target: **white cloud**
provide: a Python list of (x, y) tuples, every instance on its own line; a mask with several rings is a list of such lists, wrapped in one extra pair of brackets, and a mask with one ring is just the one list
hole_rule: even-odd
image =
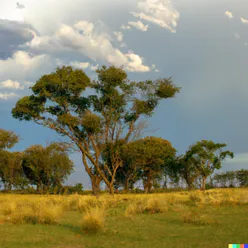
[(69, 64), (72, 66), (80, 69), (85, 69), (89, 67), (90, 63), (86, 62), (73, 61)]
[(56, 64), (56, 60), (48, 55), (37, 55), (35, 56), (29, 53), (22, 51), (16, 51), (12, 56), (5, 60), (0, 60), (0, 75), (1, 89), (4, 89), (4, 92), (1, 91), (1, 98), (4, 99), (13, 97), (14, 95), (6, 92), (5, 89), (10, 88), (18, 90), (25, 88), (27, 89), (31, 85), (36, 82), (42, 75), (53, 72), (57, 66)]
[(93, 66), (93, 65), (89, 68), (93, 71), (94, 71), (98, 69), (99, 67), (98, 63), (97, 65)]
[(126, 55), (128, 56), (126, 57), (130, 60), (129, 61), (127, 68), (126, 66), (127, 70), (132, 71), (146, 72), (150, 71), (150, 68), (148, 66), (144, 66), (142, 62), (142, 58), (139, 56), (135, 54), (131, 53), (130, 53)]
[(142, 12), (131, 12), (132, 15), (136, 17), (144, 20), (158, 25), (163, 28), (167, 29), (172, 32), (176, 32), (176, 29), (180, 14), (178, 10), (176, 10), (170, 1), (158, 0), (139, 0), (137, 5), (137, 9)]
[(125, 26), (126, 25), (121, 25), (121, 27), (119, 28), (126, 30), (124, 29), (128, 30), (132, 28), (131, 27), (127, 25)]
[(9, 79), (8, 80), (1, 82), (0, 83), (0, 88), (11, 89), (24, 89), (24, 86), (22, 85), (17, 81), (13, 81)]
[(248, 46), (248, 42), (245, 42), (244, 45), (247, 46)]
[(18, 78), (25, 78), (29, 76), (29, 72), (31, 74), (42, 66), (45, 66), (49, 64), (50, 56), (48, 55), (39, 55), (33, 56), (30, 54), (26, 52), (22, 51), (17, 51), (9, 58), (5, 60), (0, 60), (0, 80), (5, 80), (9, 79), (14, 80), (18, 80), (19, 82)]
[(123, 40), (123, 33), (121, 32), (114, 32), (114, 34), (116, 38), (119, 42), (122, 42)]
[(242, 18), (240, 18), (242, 23), (247, 24), (248, 22), (248, 20), (241, 17)]
[[(101, 32), (97, 32), (94, 24), (86, 21), (81, 21), (71, 26), (65, 25), (61, 25), (54, 35), (50, 36), (39, 36), (34, 32), (32, 30), (34, 38), (29, 42), (25, 44), (26, 48), (33, 49), (37, 51), (48, 52), (58, 52), (64, 51), (75, 52), (80, 53), (87, 57), (93, 61), (97, 61), (106, 62), (112, 64), (116, 66), (124, 66), (127, 70), (134, 71), (148, 71), (148, 67), (142, 64), (142, 60), (140, 56), (136, 54), (131, 55), (122, 53), (119, 49), (113, 47), (111, 38), (108, 33)], [(133, 58), (135, 58), (135, 64), (133, 60)]]
[(17, 97), (19, 96), (15, 93), (0, 93), (0, 100), (8, 100), (8, 99)]
[(136, 21), (138, 22), (128, 22), (129, 25), (134, 27), (142, 31), (147, 31), (148, 29), (148, 25), (144, 25), (141, 21)]
[(228, 18), (232, 19), (234, 17), (232, 13), (233, 12), (226, 11), (225, 14)]

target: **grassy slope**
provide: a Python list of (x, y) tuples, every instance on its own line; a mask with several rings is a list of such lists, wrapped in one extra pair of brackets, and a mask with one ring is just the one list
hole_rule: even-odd
[(0, 224), (0, 248), (79, 248), (83, 247), (88, 248), (120, 248), (124, 247), (141, 248), (159, 248), (163, 247), (190, 248), (217, 248), (228, 247), (228, 243), (248, 243), (248, 205), (242, 206), (225, 206), (216, 208), (211, 206), (195, 209), (203, 213), (209, 213), (218, 222), (210, 225), (199, 226), (192, 224), (186, 224), (181, 221), (179, 212), (169, 212), (161, 214), (143, 214), (128, 218), (124, 218), (122, 207), (113, 208), (108, 210), (108, 215), (104, 231), (94, 235), (89, 235), (81, 231), (80, 226), (80, 222), (83, 216), (79, 212), (73, 211), (66, 212), (58, 225), (16, 225), (4, 223)]

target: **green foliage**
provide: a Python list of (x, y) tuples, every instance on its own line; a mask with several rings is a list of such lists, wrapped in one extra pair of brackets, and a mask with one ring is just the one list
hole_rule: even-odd
[(221, 167), (221, 162), (228, 156), (232, 158), (235, 157), (233, 153), (229, 151), (222, 151), (222, 148), (226, 147), (226, 144), (218, 143), (214, 143), (213, 141), (203, 140), (192, 145), (186, 153), (185, 156), (186, 161), (193, 160), (196, 170), (202, 178), (202, 189), (205, 189), (206, 179), (213, 173), (215, 169), (220, 169)]
[(245, 170), (243, 169), (236, 172), (236, 178), (238, 179), (240, 186), (244, 187), (248, 187), (248, 170)]
[(5, 149), (9, 149), (13, 147), (19, 140), (19, 138), (14, 132), (8, 131), (1, 129), (0, 130), (0, 150)]
[(46, 191), (52, 187), (60, 187), (65, 179), (70, 175), (73, 170), (73, 163), (69, 158), (66, 152), (65, 147), (62, 143), (52, 143), (45, 148), (40, 145), (32, 146), (26, 149), (24, 153), (23, 161), (22, 166), (26, 177), (30, 183), (36, 185), (38, 190), (43, 189), (41, 190)]
[(136, 168), (141, 170), (141, 178), (143, 179), (145, 190), (150, 191), (152, 187), (154, 179), (159, 175), (160, 175), (165, 165), (166, 160), (175, 156), (176, 150), (172, 146), (170, 142), (156, 137), (146, 137), (146, 138), (131, 142), (126, 145), (124, 149), (125, 159), (127, 160), (127, 164), (131, 164)]
[[(153, 81), (149, 80), (141, 82), (130, 82), (127, 78), (126, 72), (121, 68), (117, 68), (113, 66), (108, 67), (104, 66), (96, 71), (98, 78), (96, 81), (91, 81), (87, 75), (81, 70), (75, 70), (70, 67), (63, 66), (52, 73), (41, 77), (32, 88), (33, 95), (24, 97), (18, 101), (12, 111), (12, 116), (17, 119), (29, 121), (31, 120), (40, 125), (46, 126), (67, 137), (79, 148), (82, 153), (83, 162), (86, 170), (92, 181), (92, 187), (96, 193), (99, 189), (99, 178), (104, 181), (112, 193), (116, 170), (122, 165), (120, 158), (118, 149), (114, 149), (108, 162), (104, 161), (104, 150), (109, 143), (113, 148), (121, 139), (126, 144), (132, 139), (136, 138), (139, 127), (137, 121), (144, 117), (150, 117), (161, 100), (174, 97), (181, 89), (172, 84), (171, 78), (167, 79), (160, 79)], [(92, 92), (92, 95), (84, 96), (87, 88)]]

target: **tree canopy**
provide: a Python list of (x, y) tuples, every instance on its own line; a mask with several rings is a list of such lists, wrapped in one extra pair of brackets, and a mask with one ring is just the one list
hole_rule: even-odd
[(32, 184), (37, 186), (37, 191), (41, 190), (46, 191), (52, 187), (58, 186), (57, 187), (61, 186), (65, 179), (70, 175), (73, 170), (73, 162), (70, 160), (68, 155), (63, 144), (57, 143), (52, 143), (45, 148), (40, 145), (35, 145), (28, 148), (24, 151), (22, 167), (25, 175), (28, 180)]
[(161, 100), (174, 97), (181, 89), (173, 84), (171, 78), (133, 82), (127, 79), (127, 73), (121, 68), (117, 68), (113, 66), (108, 67), (104, 66), (96, 71), (99, 80), (92, 80), (81, 70), (63, 66), (52, 73), (41, 77), (31, 89), (34, 94), (21, 98), (12, 110), (12, 116), (20, 120), (33, 121), (38, 124), (45, 126), (54, 130), (62, 135), (69, 137), (72, 142), (78, 147), (82, 154), (82, 160), (86, 171), (91, 179), (94, 193), (98, 193), (100, 182), (103, 180), (111, 192), (113, 192), (114, 179), (118, 168), (122, 165), (118, 153), (112, 153), (115, 162), (110, 164), (104, 162), (102, 155), (107, 144), (113, 144), (121, 139), (125, 144), (139, 137), (142, 127), (141, 123), (142, 119), (151, 116)]

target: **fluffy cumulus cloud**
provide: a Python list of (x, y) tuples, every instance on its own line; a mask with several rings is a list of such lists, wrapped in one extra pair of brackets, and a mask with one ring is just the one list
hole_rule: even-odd
[(90, 63), (86, 62), (73, 61), (69, 64), (72, 66), (76, 68), (83, 69), (85, 69), (89, 67), (90, 65)]
[(140, 21), (135, 21), (137, 22), (128, 22), (129, 25), (134, 27), (142, 31), (147, 31), (148, 29), (148, 25), (146, 25)]
[(37, 56), (32, 55), (27, 52), (23, 51), (18, 51), (13, 54), (13, 56), (5, 60), (0, 60), (0, 81), (2, 78), (6, 78), (6, 80), (10, 79), (11, 80), (18, 80), (18, 78), (27, 78), (31, 74), (38, 70), (41, 70), (41, 67), (46, 67), (47, 63), (49, 63), (50, 56), (48, 55), (35, 55)]
[(18, 97), (18, 95), (17, 94), (12, 92), (10, 93), (1, 93), (0, 91), (0, 100), (9, 100), (9, 99)]
[(128, 30), (130, 30), (132, 28), (128, 25), (121, 25), (121, 29)]
[(22, 85), (17, 81), (13, 81), (9, 79), (8, 80), (1, 82), (0, 83), (0, 88), (9, 89), (24, 89), (24, 85)]
[(156, 0), (139, 0), (137, 4), (137, 10), (140, 12), (131, 12), (132, 15), (145, 21), (158, 25), (163, 28), (167, 29), (172, 32), (176, 32), (176, 29), (180, 15), (179, 11), (175, 8), (171, 2), (172, 1)]
[(242, 23), (247, 24), (248, 24), (248, 20), (241, 17), (240, 19)]
[[(117, 66), (124, 66), (127, 70), (140, 72), (143, 71), (149, 71), (149, 67), (144, 65), (142, 59), (139, 55), (135, 54), (130, 55), (122, 52), (117, 48), (113, 47), (111, 36), (105, 32), (97, 31), (97, 29), (93, 23), (86, 21), (80, 21), (71, 26), (63, 24), (53, 35), (49, 36), (40, 36), (32, 30), (29, 31), (33, 33), (33, 39), (29, 42), (22, 46), (24, 48), (42, 52), (76, 52), (81, 54), (87, 57), (94, 62), (99, 61), (105, 63), (113, 64)], [(135, 58), (135, 64), (133, 59)]]
[(122, 34), (124, 33), (115, 31), (114, 34), (116, 38), (119, 42), (122, 42), (123, 40), (124, 35)]
[[(10, 57), (6, 59), (0, 59), (0, 100), (7, 100), (16, 97), (20, 95), (20, 90), (26, 91), (33, 83), (30, 83), (37, 81), (42, 75), (50, 72), (55, 69), (58, 61), (52, 58), (48, 55), (33, 55), (27, 52), (23, 51), (17, 51)], [(19, 91), (18, 95), (16, 91)], [(25, 92), (21, 93), (25, 95)]]
[(232, 12), (228, 11), (226, 11), (225, 14), (229, 19), (231, 19), (235, 16), (233, 16)]

